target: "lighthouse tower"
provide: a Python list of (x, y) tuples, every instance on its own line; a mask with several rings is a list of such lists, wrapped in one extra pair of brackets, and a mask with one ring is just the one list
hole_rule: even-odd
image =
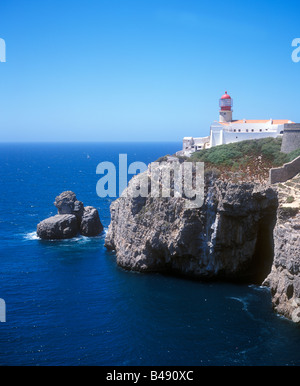
[(232, 99), (227, 93), (227, 91), (225, 91), (225, 94), (221, 97), (219, 105), (220, 105), (219, 120), (219, 122), (232, 122), (232, 109), (233, 103)]

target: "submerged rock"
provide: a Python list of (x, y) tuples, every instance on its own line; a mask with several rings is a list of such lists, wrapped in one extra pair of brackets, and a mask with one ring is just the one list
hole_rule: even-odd
[(79, 233), (85, 236), (91, 237), (99, 235), (104, 230), (97, 209), (91, 206), (85, 207), (82, 202), (77, 200), (75, 193), (71, 191), (65, 191), (56, 197), (54, 204), (58, 210), (58, 215), (49, 218), (39, 223), (37, 227), (37, 235), (42, 239), (68, 239), (77, 236)]

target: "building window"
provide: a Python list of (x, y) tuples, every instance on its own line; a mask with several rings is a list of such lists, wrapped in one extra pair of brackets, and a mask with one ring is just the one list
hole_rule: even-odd
[(246, 129), (246, 133), (247, 132), (250, 130)]
[(253, 132), (254, 132), (254, 129), (250, 130)]

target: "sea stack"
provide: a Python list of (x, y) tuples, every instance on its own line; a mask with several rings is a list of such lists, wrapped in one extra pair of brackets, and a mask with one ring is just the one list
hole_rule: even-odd
[(46, 219), (40, 222), (37, 226), (37, 236), (44, 240), (67, 239), (75, 237), (79, 234), (89, 237), (93, 237), (99, 235), (103, 230), (103, 226), (100, 220), (99, 214), (96, 208), (89, 206), (85, 207), (82, 202), (77, 200), (75, 193), (71, 191), (65, 191), (56, 197), (54, 204), (58, 210), (58, 215)]

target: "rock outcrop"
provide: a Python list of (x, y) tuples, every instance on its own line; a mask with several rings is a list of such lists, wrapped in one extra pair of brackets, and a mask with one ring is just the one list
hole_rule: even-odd
[(71, 239), (79, 234), (90, 237), (97, 236), (103, 231), (103, 227), (97, 209), (90, 206), (86, 207), (85, 208), (82, 202), (77, 200), (75, 193), (67, 190), (56, 197), (54, 204), (58, 210), (58, 215), (45, 219), (37, 225), (37, 235), (42, 239), (48, 240), (59, 239)]
[(84, 206), (82, 202), (77, 200), (75, 193), (74, 193), (70, 191), (66, 191), (57, 196), (54, 203), (54, 204), (58, 210), (58, 214), (60, 215), (67, 214), (74, 214), (77, 218), (80, 223), (81, 221), (84, 210)]
[(119, 199), (111, 204), (111, 223), (109, 227), (105, 242), (105, 247), (116, 251), (117, 263), (126, 269), (140, 271), (170, 271), (204, 279), (223, 278), (235, 280), (242, 280), (261, 283), (271, 269), (274, 250), (273, 231), (276, 221), (276, 213), (278, 204), (277, 193), (272, 188), (253, 183), (235, 184), (207, 178), (205, 186), (205, 194), (204, 205), (197, 209), (187, 209), (186, 198), (179, 197), (161, 198), (153, 198), (150, 194), (146, 197), (133, 197), (127, 193), (145, 177), (147, 171), (131, 180), (127, 189)]
[(272, 271), (264, 282), (264, 285), (269, 287), (271, 291), (273, 308), (278, 313), (288, 318), (297, 323), (300, 323), (300, 215), (296, 216), (296, 217), (284, 222), (279, 221), (275, 228), (274, 234), (275, 244), (274, 262), (272, 267)]
[(75, 237), (78, 233), (79, 230), (76, 216), (71, 214), (65, 214), (63, 215), (57, 215), (46, 219), (39, 223), (37, 227), (37, 235), (42, 239), (48, 240), (59, 239), (67, 239)]
[[(278, 210), (278, 217), (276, 226), (274, 230), (275, 249), (274, 250), (274, 260), (271, 272), (266, 279), (263, 284), (271, 289), (273, 307), (276, 312), (286, 317), (296, 323), (300, 323), (300, 210), (299, 191), (300, 175), (287, 183), (278, 185), (280, 201), (280, 206)], [(290, 196), (295, 199), (289, 200)]]
[(82, 215), (80, 227), (80, 233), (85, 236), (97, 236), (103, 229), (98, 212), (94, 207), (88, 206), (89, 207), (85, 207)]

